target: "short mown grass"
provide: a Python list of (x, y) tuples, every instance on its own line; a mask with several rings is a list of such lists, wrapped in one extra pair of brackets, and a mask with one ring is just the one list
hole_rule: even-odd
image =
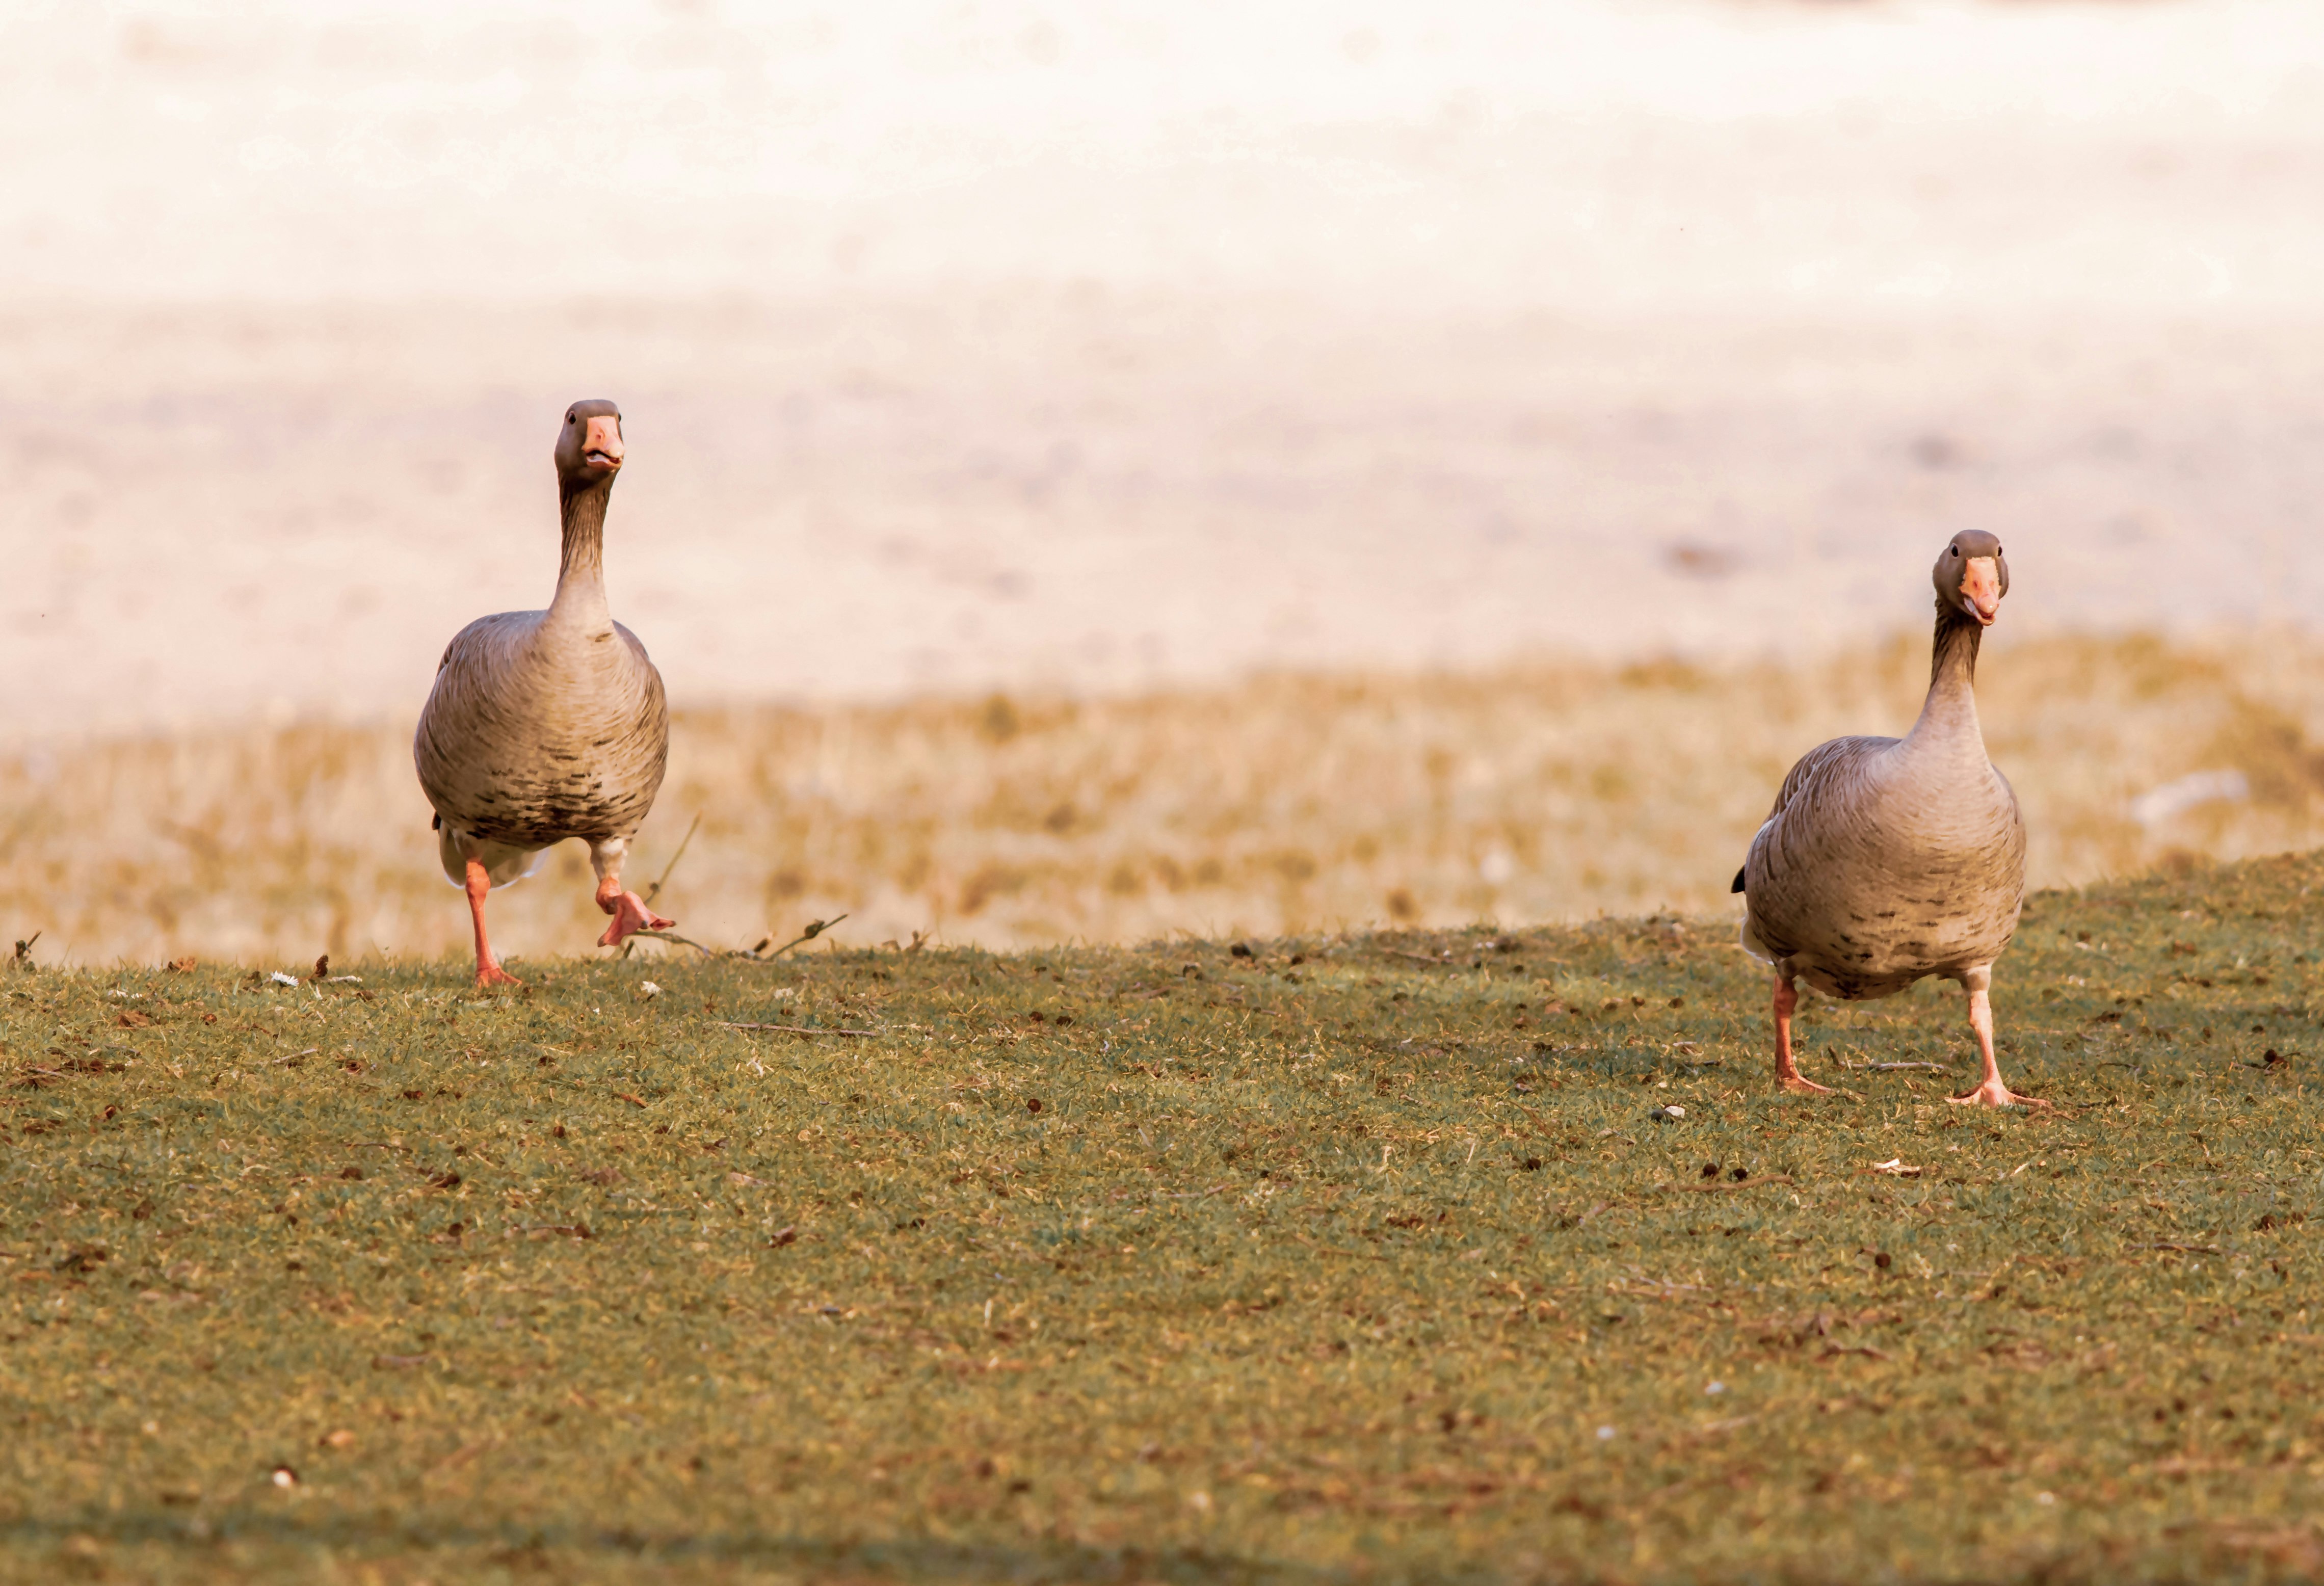
[(1656, 917), (1520, 932), (1474, 930), (1025, 953), (815, 951), (785, 961), (520, 962), (526, 994), (479, 1000), (450, 963), (290, 986), (236, 971), (15, 973), (0, 979), (5, 1091), (0, 1571), (20, 1579), (234, 1580), (2089, 1580), (2304, 1577), (2324, 1568), (2318, 1102), (2311, 856), (2037, 896), (1996, 986), (2008, 1077), (2056, 1108), (1997, 1117), (1944, 1104), (1970, 1072), (1957, 991), (1946, 985), (1860, 1008), (1811, 1004), (1806, 1065), (1851, 1098), (1770, 1093), (1764, 982), (1721, 923)]

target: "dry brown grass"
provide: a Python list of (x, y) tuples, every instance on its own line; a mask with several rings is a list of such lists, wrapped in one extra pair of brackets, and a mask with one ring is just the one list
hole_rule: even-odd
[[(738, 945), (845, 910), (843, 941), (908, 940), (912, 930), (996, 946), (1307, 930), (1372, 922), (1545, 921), (1654, 908), (1714, 909), (1789, 761), (1835, 733), (1903, 731), (1924, 687), (1926, 640), (1914, 635), (1808, 669), (1536, 664), (1471, 676), (1267, 678), (1221, 689), (1091, 701), (1004, 699), (681, 712), (667, 783), (631, 879), (650, 880), (698, 813), (702, 827), (662, 902), (690, 936)], [(248, 961), (462, 952), (466, 914), (439, 874), (401, 724), (365, 727), (307, 724), (42, 751), (0, 760), (0, 868), (17, 936), (40, 929), (42, 961), (154, 963), (181, 954)], [(2003, 638), (1987, 648), (1980, 696), (1990, 747), (2025, 802), (2036, 886), (2072, 884), (2192, 853), (2227, 858), (2324, 842), (2324, 641), (2248, 637), (2199, 646), (2140, 638)], [(582, 849), (571, 844), (493, 906), (504, 949), (519, 955), (584, 951), (597, 931)], [(2130, 798), (2178, 775), (2213, 768), (2242, 770), (2252, 797), (2199, 807), (2149, 833), (2128, 817)]]

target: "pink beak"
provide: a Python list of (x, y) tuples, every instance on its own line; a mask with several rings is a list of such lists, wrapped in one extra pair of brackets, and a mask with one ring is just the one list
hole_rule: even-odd
[(1965, 607), (1984, 625), (1990, 625), (1996, 618), (2001, 596), (2001, 587), (1997, 561), (1992, 558), (1971, 558), (1967, 564), (1960, 587)]
[(624, 455), (618, 417), (607, 415), (587, 419), (583, 449), (585, 464), (604, 474), (613, 474), (621, 467)]

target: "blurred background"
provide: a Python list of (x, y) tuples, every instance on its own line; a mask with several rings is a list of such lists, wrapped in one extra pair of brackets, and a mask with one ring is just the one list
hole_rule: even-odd
[[(1527, 4), (14, 4), (0, 11), (0, 445), (12, 499), (0, 518), (0, 926), (48, 962), (436, 954), (465, 944), (465, 910), (439, 877), (406, 744), (446, 638), (475, 614), (546, 604), (557, 567), (551, 438), (570, 399), (618, 399), (631, 448), (607, 532), (613, 603), (661, 665), (678, 714), (669, 777), (631, 879), (651, 878), (700, 825), (661, 902), (689, 935), (726, 945), (846, 910), (841, 938), (1029, 943), (1730, 908), (1725, 884), (1789, 761), (1832, 732), (1904, 730), (1924, 683), (1929, 562), (1958, 528), (2000, 532), (2015, 581), (1980, 678), (1988, 740), (2034, 819), (2036, 884), (2324, 840), (2323, 552), (2309, 522), (2324, 469), (2324, 11), (2293, 0), (1539, 0)], [(493, 906), (510, 952), (582, 951), (598, 930), (577, 846)]]

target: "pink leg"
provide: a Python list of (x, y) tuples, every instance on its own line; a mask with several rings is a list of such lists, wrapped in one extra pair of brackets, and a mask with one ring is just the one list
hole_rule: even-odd
[(478, 859), (469, 858), (466, 865), (466, 886), (473, 917), (476, 964), (475, 984), (480, 990), (497, 985), (521, 986), (522, 982), (503, 970), (490, 950), (484, 918), (484, 903), (491, 883), (484, 865)]
[(1968, 994), (1969, 1020), (1980, 1049), (1984, 1075), (1978, 1086), (1949, 1099), (1956, 1103), (2003, 1107), (2015, 1104), (2044, 1107), (2050, 1104), (2043, 1100), (2011, 1092), (2002, 1080), (1996, 1057), (1989, 994), (1990, 968), (1977, 968), (1965, 973), (1961, 979)]
[(617, 873), (608, 872), (602, 878), (595, 897), (597, 906), (614, 918), (598, 940), (599, 946), (616, 946), (628, 936), (640, 930), (669, 928), (678, 922), (654, 913), (637, 893), (622, 889)]
[(1831, 1093), (1831, 1088), (1805, 1080), (1799, 1073), (1794, 1055), (1791, 1029), (1797, 1001), (1796, 988), (1792, 979), (1779, 973), (1775, 981), (1773, 1003), (1776, 1042), (1776, 1078), (1779, 1088), (1803, 1093)]

